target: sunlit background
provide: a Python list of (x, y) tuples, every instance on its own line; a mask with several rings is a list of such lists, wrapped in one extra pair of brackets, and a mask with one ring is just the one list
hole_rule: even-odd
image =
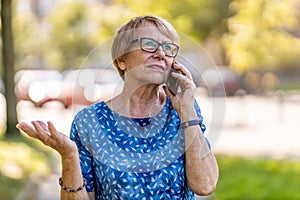
[[(210, 57), (216, 67), (201, 71), (201, 78), (196, 76), (197, 96), (209, 130), (218, 136), (213, 149), (219, 162), (220, 180), (215, 193), (203, 199), (300, 199), (298, 188), (300, 177), (300, 159), (299, 125), (298, 118), (300, 110), (300, 0), (184, 0), (162, 0), (158, 1), (142, 0), (13, 0), (13, 29), (15, 48), (15, 74), (14, 78), (18, 120), (28, 122), (39, 119), (45, 121), (50, 120), (54, 122), (59, 130), (67, 135), (74, 115), (78, 110), (95, 102), (109, 99), (118, 93), (122, 87), (122, 82), (116, 70), (111, 65), (108, 42), (119, 27), (133, 17), (139, 15), (151, 14), (163, 17), (173, 24), (178, 32), (198, 44)], [(61, 171), (57, 154), (24, 136), (12, 141), (5, 139), (6, 131), (6, 103), (3, 79), (5, 75), (2, 67), (0, 71), (0, 154), (0, 193), (8, 196), (2, 199), (58, 199), (59, 188), (56, 181)], [(218, 129), (213, 122), (217, 112), (224, 116), (223, 120), (217, 122)], [(224, 100), (223, 109), (215, 110), (216, 101)], [(201, 63), (198, 56), (190, 56), (191, 62)], [(190, 46), (184, 39), (180, 46)], [(101, 51), (90, 54), (98, 46)], [(182, 49), (181, 56), (185, 53)]]

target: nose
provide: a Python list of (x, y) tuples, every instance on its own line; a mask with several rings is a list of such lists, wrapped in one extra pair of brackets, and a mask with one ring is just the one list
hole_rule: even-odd
[(165, 58), (165, 53), (162, 47), (163, 46), (159, 46), (155, 54), (156, 55), (163, 58), (164, 56)]

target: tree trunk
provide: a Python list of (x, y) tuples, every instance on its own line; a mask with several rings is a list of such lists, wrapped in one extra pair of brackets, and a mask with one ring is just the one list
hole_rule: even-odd
[(4, 82), (5, 88), (5, 93), (7, 112), (7, 119), (6, 126), (7, 124), (6, 136), (11, 136), (17, 133), (17, 129), (15, 127), (17, 122), (16, 105), (16, 99), (14, 91), (14, 61), (15, 57), (14, 52), (13, 36), (12, 31), (12, 7), (11, 9), (12, 0), (1, 0), (1, 18), (2, 28), (1, 32), (2, 36), (2, 53), (3, 57), (2, 61), (3, 65)]

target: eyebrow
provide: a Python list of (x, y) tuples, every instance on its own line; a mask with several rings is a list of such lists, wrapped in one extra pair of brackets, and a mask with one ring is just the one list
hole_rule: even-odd
[(132, 44), (136, 42), (138, 42), (139, 39), (135, 39), (130, 42)]
[(131, 44), (132, 44), (139, 41), (141, 38), (150, 39), (160, 44), (166, 44), (166, 43), (170, 44), (174, 44), (177, 45), (172, 41), (166, 41), (158, 42), (156, 39), (147, 37), (140, 37), (140, 38), (132, 40), (130, 43)]

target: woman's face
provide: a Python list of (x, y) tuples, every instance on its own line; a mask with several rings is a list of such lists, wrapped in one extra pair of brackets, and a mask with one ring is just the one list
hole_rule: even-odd
[(161, 84), (165, 83), (166, 78), (174, 58), (169, 56), (166, 56), (161, 46), (160, 45), (156, 52), (152, 53), (147, 52), (140, 49), (139, 38), (150, 38), (154, 40), (159, 43), (172, 43), (171, 39), (161, 33), (158, 28), (151, 23), (146, 23), (142, 29), (137, 37), (138, 40), (132, 43), (130, 51), (125, 57), (124, 61), (118, 64), (121, 68), (121, 69), (125, 70), (125, 81), (129, 78), (141, 82), (145, 84), (150, 83), (157, 84)]

